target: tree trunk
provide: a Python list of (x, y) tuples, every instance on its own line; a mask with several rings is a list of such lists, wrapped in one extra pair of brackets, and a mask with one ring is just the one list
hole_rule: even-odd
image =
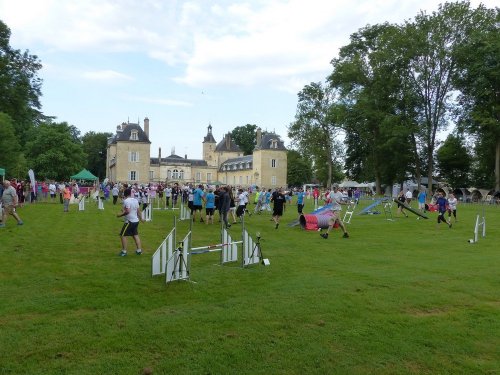
[(375, 177), (376, 189), (376, 195), (382, 195), (381, 184), (381, 178), (379, 173), (376, 173)]
[(500, 191), (500, 138), (498, 139), (497, 140), (496, 146), (495, 161), (495, 191)]
[(411, 135), (413, 149), (415, 164), (415, 176), (417, 180), (417, 187), (419, 192), (420, 192), (421, 186), (421, 174), (420, 159), (418, 153), (417, 143), (416, 140), (415, 135), (413, 132)]
[(432, 197), (433, 189), (432, 191), (433, 173), (433, 156), (432, 158), (433, 149), (431, 150), (429, 150), (428, 165), (427, 164), (428, 170), (428, 196), (431, 197)]
[(331, 158), (331, 154), (330, 157), (328, 160), (328, 177), (327, 188), (330, 189), (332, 184), (332, 163), (333, 165)]

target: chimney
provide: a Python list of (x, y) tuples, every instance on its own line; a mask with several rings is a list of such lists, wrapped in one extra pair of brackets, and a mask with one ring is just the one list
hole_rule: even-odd
[(187, 161), (187, 154), (185, 154), (185, 158)]
[(262, 132), (260, 127), (258, 127), (256, 131), (256, 148), (260, 148), (261, 147), (262, 137)]
[(225, 139), (226, 147), (229, 151), (230, 148), (231, 142), (231, 133), (227, 133)]
[(159, 148), (158, 159), (158, 163), (160, 166), (161, 162), (161, 147)]
[(148, 138), (149, 140), (149, 120), (147, 116), (144, 120), (144, 131), (146, 135)]

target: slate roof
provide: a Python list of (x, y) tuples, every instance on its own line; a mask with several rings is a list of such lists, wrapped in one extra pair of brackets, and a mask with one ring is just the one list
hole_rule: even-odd
[(217, 144), (215, 151), (218, 152), (242, 152), (238, 145), (231, 139), (231, 137), (230, 133), (227, 133), (223, 139)]
[[(266, 132), (262, 134), (262, 138), (261, 143), (260, 145), (256, 145), (255, 149), (271, 150), (286, 150), (286, 146), (285, 148), (284, 143), (280, 138), (280, 136), (274, 133), (268, 132)], [(273, 139), (277, 141), (277, 146), (275, 147), (271, 147), (273, 143)]]
[[(223, 171), (226, 170), (226, 165), (229, 170), (248, 169), (252, 169), (253, 167), (253, 157), (252, 155), (248, 155), (246, 156), (245, 156), (229, 159), (222, 163), (219, 168), (219, 171)], [(246, 167), (247, 163), (251, 163), (249, 167)], [(242, 166), (242, 168), (239, 167)]]
[[(118, 141), (138, 142), (145, 143), (151, 143), (148, 137), (144, 131), (139, 124), (133, 123), (123, 123), (118, 126), (116, 134), (108, 140), (108, 144), (114, 144)], [(137, 140), (131, 140), (131, 134), (133, 130), (136, 130), (138, 135)]]

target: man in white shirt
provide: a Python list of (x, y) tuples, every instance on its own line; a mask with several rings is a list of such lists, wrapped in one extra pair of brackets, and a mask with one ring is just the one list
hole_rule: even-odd
[(51, 201), (54, 202), (55, 200), (57, 188), (54, 181), (51, 181), (49, 185), (49, 190)]
[(326, 233), (322, 233), (319, 235), (325, 239), (328, 239), (329, 233), (332, 230), (336, 223), (340, 226), (343, 232), (343, 238), (350, 238), (345, 225), (342, 221), (340, 217), (341, 217), (341, 209), (342, 211), (341, 205), (345, 205), (347, 204), (343, 199), (343, 194), (338, 190), (338, 186), (334, 185), (332, 190), (329, 195), (329, 198), (331, 202), (331, 206), (330, 210), (332, 215), (329, 220), (329, 225)]
[(406, 202), (409, 207), (412, 200), (413, 196), (411, 190), (409, 189), (408, 188), (405, 194)]
[(169, 209), (170, 203), (170, 199), (172, 196), (172, 189), (169, 184), (164, 190), (166, 202), (165, 203), (165, 208), (168, 209)]
[(123, 208), (121, 213), (117, 214), (117, 217), (121, 217), (125, 216), (125, 222), (121, 230), (120, 234), (122, 249), (119, 255), (122, 256), (127, 256), (127, 237), (132, 236), (135, 242), (136, 246), (136, 255), (142, 255), (141, 243), (138, 231), (139, 221), (141, 217), (140, 212), (140, 208), (139, 203), (137, 199), (131, 196), (131, 189), (127, 188), (124, 192)]

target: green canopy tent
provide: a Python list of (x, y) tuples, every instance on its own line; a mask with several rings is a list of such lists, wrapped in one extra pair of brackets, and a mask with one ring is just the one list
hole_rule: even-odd
[(94, 181), (98, 179), (98, 178), (91, 173), (91, 172), (86, 169), (83, 169), (77, 174), (69, 177), (73, 180), (81, 180)]
[(0, 168), (0, 174), (2, 181), (4, 180), (5, 176), (5, 170), (4, 168)]

